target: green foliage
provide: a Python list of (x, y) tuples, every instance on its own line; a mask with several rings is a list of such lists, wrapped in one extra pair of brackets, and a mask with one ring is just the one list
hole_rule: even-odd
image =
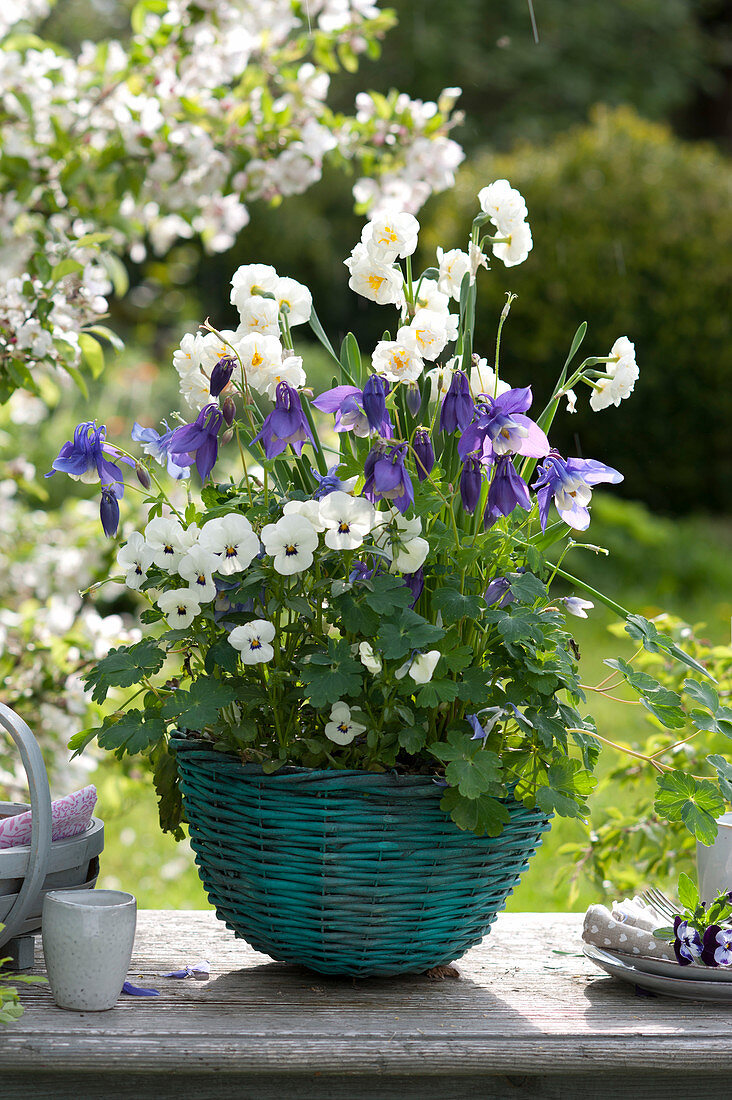
[(682, 821), (690, 831), (704, 844), (712, 844), (718, 831), (715, 819), (723, 813), (725, 806), (724, 801), (712, 783), (706, 780), (697, 780), (681, 771), (673, 771), (660, 776), (657, 781), (658, 791), (654, 806), (657, 812), (671, 821)]
[[(15, 984), (19, 982), (27, 984), (46, 982), (44, 978), (19, 974), (12, 974), (12, 985), (8, 984), (9, 976), (2, 973), (3, 964), (10, 960), (0, 958), (0, 1024), (10, 1024), (22, 1016), (24, 1011), (19, 999)], [(0, 932), (5, 926), (0, 923)]]
[(96, 665), (86, 676), (86, 684), (93, 688), (92, 698), (97, 702), (104, 702), (110, 689), (114, 687), (127, 687), (137, 683), (145, 677), (149, 677), (159, 671), (165, 661), (165, 652), (159, 648), (155, 639), (146, 638), (134, 645), (111, 650), (107, 656), (99, 660)]

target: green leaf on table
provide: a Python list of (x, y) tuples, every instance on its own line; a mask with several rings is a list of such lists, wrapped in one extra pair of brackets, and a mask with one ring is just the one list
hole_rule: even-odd
[(699, 904), (700, 900), (698, 890), (695, 884), (689, 876), (682, 872), (679, 877), (678, 884), (678, 895), (680, 904), (685, 908), (693, 911)]
[(459, 621), (464, 618), (476, 619), (485, 605), (482, 597), (475, 595), (464, 595), (457, 588), (449, 587), (440, 587), (433, 593), (431, 602), (434, 609), (442, 612), (444, 622), (448, 624)]
[(724, 810), (724, 800), (711, 782), (707, 780), (697, 780), (684, 772), (676, 770), (657, 777), (657, 791), (654, 806), (656, 812), (670, 821), (681, 821), (692, 834), (704, 844), (712, 843), (717, 834), (716, 818), (720, 816)]
[(502, 832), (504, 827), (510, 820), (510, 814), (504, 803), (488, 794), (482, 794), (475, 798), (465, 798), (456, 787), (448, 787), (440, 802), (441, 809), (448, 814), (460, 829), (473, 832), (480, 836), (484, 835), (497, 836)]
[(367, 605), (379, 615), (387, 615), (401, 608), (407, 608), (413, 601), (414, 597), (402, 578), (387, 573), (380, 574), (362, 584), (367, 590), (367, 594), (363, 597)]
[(143, 752), (164, 738), (165, 724), (158, 714), (149, 715), (145, 712), (133, 709), (118, 716), (113, 715), (105, 717), (102, 727), (97, 736), (98, 743), (102, 748), (115, 751), (119, 757), (125, 753), (132, 755)]
[(96, 702), (104, 702), (111, 687), (127, 687), (140, 683), (144, 677), (150, 677), (160, 670), (165, 660), (166, 655), (153, 638), (147, 638), (130, 646), (125, 646), (110, 650), (106, 657), (100, 659), (85, 678), (85, 684), (93, 688), (92, 699)]
[(328, 653), (318, 652), (300, 663), (301, 675), (307, 696), (314, 707), (318, 708), (334, 704), (348, 695), (354, 695), (361, 691), (363, 666), (351, 654), (347, 640), (328, 638)]
[(163, 715), (166, 719), (174, 721), (180, 729), (199, 731), (218, 719), (220, 709), (235, 701), (238, 693), (232, 684), (226, 683), (211, 676), (197, 678), (193, 683), (189, 691), (179, 688), (168, 697), (163, 706)]

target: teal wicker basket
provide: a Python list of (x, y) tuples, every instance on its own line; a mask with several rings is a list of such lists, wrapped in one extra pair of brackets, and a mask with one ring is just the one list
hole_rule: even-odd
[(481, 838), (459, 830), (438, 806), (443, 789), (428, 776), (402, 776), (355, 771), (289, 769), (270, 775), (189, 737), (173, 739), (192, 845), (203, 884), (220, 920), (256, 949), (280, 961), (300, 964), (322, 973), (368, 976), (418, 972), (455, 960), (484, 937), (550, 825), (547, 817), (512, 800), (507, 803), (512, 819), (498, 838)]

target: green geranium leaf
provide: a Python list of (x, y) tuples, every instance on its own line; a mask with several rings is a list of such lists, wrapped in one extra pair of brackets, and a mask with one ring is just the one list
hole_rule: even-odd
[(481, 597), (474, 595), (464, 595), (458, 589), (451, 587), (443, 587), (436, 590), (432, 596), (432, 607), (436, 610), (442, 612), (444, 622), (448, 624), (467, 618), (474, 619), (478, 617), (481, 610), (485, 605)]
[(151, 715), (132, 709), (119, 716), (107, 716), (104, 720), (103, 725), (97, 736), (98, 743), (102, 748), (116, 751), (119, 756), (125, 753), (132, 755), (143, 752), (159, 742), (164, 736), (165, 724), (158, 714)]
[(510, 814), (504, 803), (486, 793), (474, 798), (466, 798), (454, 787), (449, 787), (441, 799), (440, 806), (443, 811), (449, 814), (457, 826), (461, 829), (474, 832), (478, 835), (498, 836), (510, 819)]
[(698, 780), (679, 770), (665, 773), (657, 778), (657, 792), (654, 805), (657, 812), (670, 821), (682, 821), (690, 832), (705, 844), (711, 844), (717, 835), (716, 818), (720, 816), (724, 810), (724, 800), (711, 782), (707, 780)]
[(93, 688), (92, 697), (95, 702), (104, 702), (111, 687), (127, 687), (138, 683), (145, 677), (150, 677), (160, 670), (165, 660), (166, 654), (157, 644), (155, 639), (147, 638), (133, 645), (112, 649), (106, 657), (101, 658), (85, 678), (85, 683)]
[(166, 719), (175, 721), (178, 728), (199, 731), (218, 720), (220, 709), (235, 701), (238, 691), (231, 685), (209, 676), (199, 678), (193, 682), (189, 691), (178, 689), (163, 704), (163, 715)]

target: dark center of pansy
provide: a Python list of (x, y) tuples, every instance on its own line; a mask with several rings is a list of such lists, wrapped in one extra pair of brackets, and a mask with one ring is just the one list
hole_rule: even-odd
[(237, 551), (236, 546), (230, 545), (225, 546), (225, 556), (227, 559), (236, 556)]
[(340, 521), (338, 528), (338, 533), (348, 533), (350, 530), (350, 525), (344, 521)]
[(297, 554), (297, 546), (294, 544), (289, 544), (285, 546), (285, 556), (291, 556)]

